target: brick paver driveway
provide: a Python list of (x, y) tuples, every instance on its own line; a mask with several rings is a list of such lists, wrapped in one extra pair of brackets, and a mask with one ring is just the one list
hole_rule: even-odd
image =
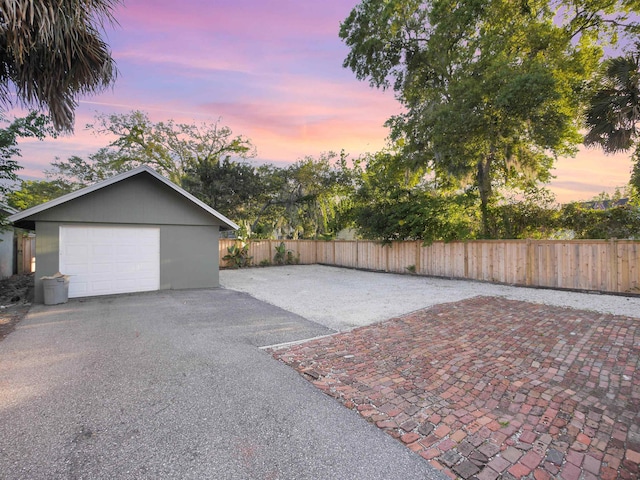
[(490, 297), (478, 297), (454, 303), (439, 305), (397, 319), (273, 351), (273, 355), (298, 370), (315, 385), (402, 442), (453, 478), (544, 478), (583, 479), (640, 478), (640, 319), (548, 306)]

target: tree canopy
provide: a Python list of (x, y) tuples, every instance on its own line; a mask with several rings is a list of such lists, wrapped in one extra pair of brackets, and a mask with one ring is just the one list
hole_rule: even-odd
[(57, 180), (48, 181), (38, 180), (21, 180), (18, 188), (6, 193), (6, 203), (10, 206), (18, 210), (24, 210), (41, 204), (59, 197), (65, 194), (72, 192), (74, 189), (72, 185), (63, 181)]
[(208, 164), (216, 164), (224, 160), (243, 159), (252, 158), (255, 154), (255, 149), (248, 138), (234, 135), (231, 129), (216, 122), (198, 125), (192, 124), (177, 123), (172, 120), (154, 123), (142, 111), (133, 111), (127, 114), (115, 115), (98, 115), (94, 123), (86, 126), (97, 134), (115, 138), (104, 151), (110, 156), (109, 164), (116, 170), (129, 169), (142, 164), (147, 164), (176, 183), (180, 184), (187, 168), (192, 168), (197, 165)]
[(538, 182), (548, 181), (554, 158), (558, 155), (571, 155), (582, 138), (579, 134), (581, 106), (584, 100), (584, 85), (596, 69), (603, 52), (601, 45), (616, 38), (619, 33), (639, 31), (630, 14), (637, 11), (637, 1), (529, 1), (483, 0), (464, 2), (452, 0), (363, 0), (342, 23), (340, 35), (350, 49), (343, 65), (354, 71), (357, 77), (378, 88), (393, 88), (406, 112), (389, 120), (393, 139), (404, 141), (404, 152), (400, 160), (411, 166), (427, 166), (441, 183), (476, 190), (480, 198), (483, 236), (491, 236), (489, 212), (497, 188), (530, 188)]
[[(18, 138), (33, 138), (42, 139), (48, 135), (55, 136), (56, 133), (52, 126), (49, 118), (36, 112), (31, 112), (26, 117), (20, 118), (14, 118), (10, 123), (5, 117), (0, 114), (0, 122), (9, 124), (0, 129), (0, 195), (5, 202), (13, 190), (13, 184), (18, 180), (17, 171), (22, 168), (18, 163), (17, 158), (21, 156), (20, 149), (18, 143)], [(4, 224), (6, 218), (0, 217), (0, 225)], [(14, 206), (11, 202), (7, 202), (10, 206)]]
[(346, 155), (323, 154), (316, 158), (309, 156), (285, 168), (268, 164), (258, 166), (249, 162), (256, 152), (250, 140), (218, 122), (197, 125), (177, 123), (172, 120), (153, 123), (144, 112), (133, 111), (122, 115), (100, 115), (88, 128), (98, 135), (108, 137), (109, 144), (86, 158), (73, 156), (65, 160), (56, 159), (46, 173), (48, 181), (40, 184), (23, 182), (19, 191), (12, 195), (12, 201), (26, 205), (41, 200), (46, 201), (49, 194), (64, 193), (102, 180), (142, 164), (150, 166), (201, 200), (245, 227), (255, 236), (271, 237), (276, 230), (283, 236), (297, 238), (314, 238), (335, 234), (346, 221), (340, 202), (347, 196), (344, 190), (349, 184), (350, 171), (342, 166), (346, 161)]
[[(25, 117), (19, 118), (15, 118), (5, 127), (0, 129), (0, 194), (6, 194), (10, 189), (6, 181), (14, 181), (18, 179), (16, 173), (20, 168), (16, 158), (21, 156), (20, 149), (18, 143), (18, 138), (35, 138), (42, 139), (48, 135), (54, 136), (55, 132), (51, 126), (49, 118), (36, 112), (31, 112)], [(0, 121), (5, 123), (9, 121), (0, 115)]]
[(79, 95), (99, 92), (111, 85), (115, 80), (117, 71), (108, 46), (102, 38), (102, 28), (105, 22), (113, 22), (112, 10), (119, 0), (59, 0), (55, 2), (40, 0), (1, 0), (0, 8), (0, 103), (6, 106), (18, 105), (47, 110), (57, 131), (73, 131), (74, 113)]
[(439, 240), (447, 241), (471, 237), (477, 226), (477, 220), (472, 212), (476, 200), (472, 195), (462, 194), (435, 188), (432, 177), (427, 176), (425, 168), (411, 169), (405, 166), (399, 158), (402, 154), (396, 150), (387, 149), (380, 152), (364, 156), (355, 167), (355, 187), (353, 191), (350, 215), (358, 231), (364, 238), (380, 240), (386, 242), (397, 240), (421, 240), (428, 242)]

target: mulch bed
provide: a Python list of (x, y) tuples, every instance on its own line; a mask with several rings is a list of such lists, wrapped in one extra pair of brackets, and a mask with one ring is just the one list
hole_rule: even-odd
[(15, 275), (7, 279), (0, 280), (0, 341), (2, 340), (13, 331), (17, 323), (21, 321), (28, 312), (31, 305), (33, 290), (34, 278), (32, 273), (28, 275)]
[(489, 297), (478, 297), (451, 304), (443, 304), (375, 325), (285, 348), (270, 351), (274, 357), (298, 370), (319, 389), (337, 399), (398, 440), (452, 478), (505, 479), (640, 479), (640, 319), (609, 315)]

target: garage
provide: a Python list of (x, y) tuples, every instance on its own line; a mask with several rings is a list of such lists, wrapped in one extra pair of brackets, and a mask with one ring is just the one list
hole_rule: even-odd
[(143, 166), (8, 217), (15, 226), (36, 231), (35, 302), (42, 302), (44, 297), (41, 278), (59, 272), (69, 276), (69, 298), (171, 289), (211, 288), (219, 287), (218, 243), (220, 231), (238, 229), (236, 224), (147, 166)]
[(159, 228), (64, 226), (60, 226), (60, 244), (59, 269), (74, 278), (69, 287), (69, 298), (89, 296), (158, 290), (160, 286), (160, 241)]

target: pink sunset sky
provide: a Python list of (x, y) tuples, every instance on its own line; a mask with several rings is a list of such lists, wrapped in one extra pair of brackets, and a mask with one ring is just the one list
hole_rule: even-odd
[[(41, 142), (22, 141), (22, 177), (31, 179), (44, 178), (43, 172), (56, 157), (65, 159), (72, 155), (85, 156), (106, 145), (110, 139), (95, 136), (84, 128), (97, 113), (127, 113), (133, 110), (145, 111), (154, 122), (172, 119), (184, 123), (220, 122), (238, 134), (249, 138), (257, 148), (256, 161), (293, 162), (308, 155), (317, 156), (323, 152), (345, 150), (352, 157), (384, 148), (388, 132), (382, 123), (401, 110), (392, 93), (373, 89), (341, 65), (348, 51), (338, 36), (339, 24), (356, 4), (358, 0), (325, 0), (318, 2), (307, 0), (126, 0), (114, 13), (120, 26), (108, 27), (107, 38), (120, 72), (114, 88), (102, 94), (82, 99), (76, 114), (75, 134)], [(603, 191), (609, 192), (628, 183), (631, 165), (628, 155), (605, 156), (597, 149), (583, 150), (574, 158), (559, 158), (554, 171), (555, 179), (550, 185), (559, 202), (588, 199)]]

